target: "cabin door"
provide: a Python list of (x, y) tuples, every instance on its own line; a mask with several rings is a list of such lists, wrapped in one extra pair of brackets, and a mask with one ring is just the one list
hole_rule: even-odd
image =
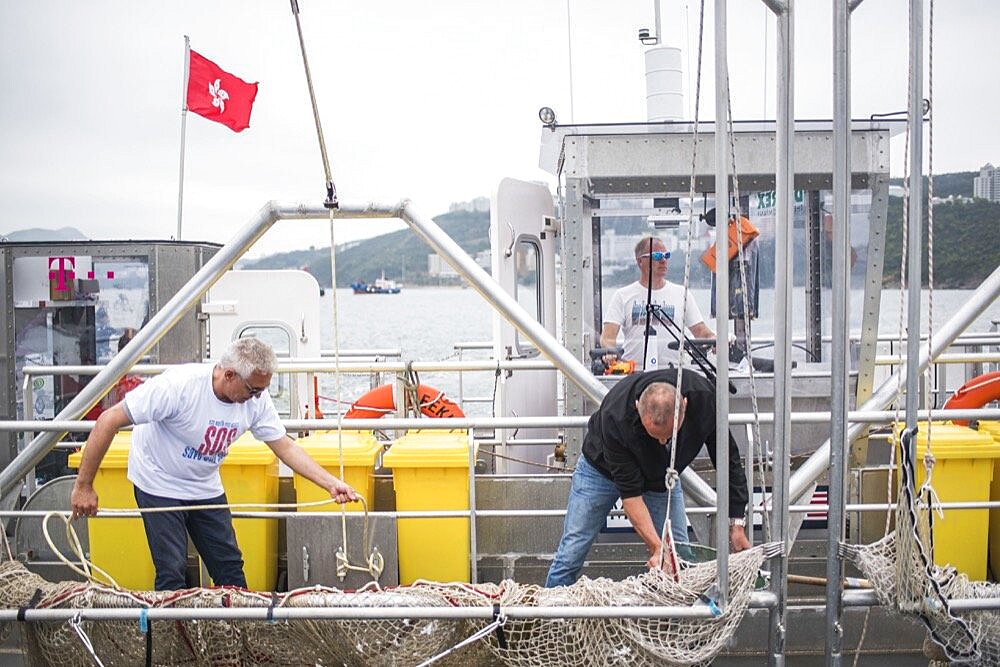
[[(226, 272), (210, 289), (201, 310), (208, 316), (209, 340), (207, 358), (213, 360), (219, 359), (231, 341), (241, 337), (255, 336), (269, 343), (274, 349), (280, 362), (292, 358), (319, 358), (321, 353), (320, 336), (320, 290), (315, 278), (306, 272), (293, 270), (273, 270), (265, 271), (236, 270)], [(308, 375), (303, 373), (287, 375), (276, 373), (268, 390), (280, 414), (302, 419), (307, 404), (311, 404)]]
[[(491, 209), (492, 274), (502, 288), (517, 299), (520, 305), (554, 335), (556, 330), (555, 252), (557, 243), (553, 199), (546, 186), (508, 178), (501, 181), (493, 198)], [(497, 416), (510, 417), (553, 416), (557, 414), (557, 379), (555, 370), (524, 370), (501, 374), (495, 407)], [(546, 473), (545, 464), (554, 450), (558, 430), (535, 428), (501, 432), (500, 454), (510, 458), (497, 458), (496, 471), (502, 473)], [(494, 314), (494, 354), (496, 359), (532, 359), (540, 357), (539, 351), (510, 322)], [(551, 440), (540, 444), (516, 444), (516, 440)], [(511, 459), (534, 462), (525, 463)]]

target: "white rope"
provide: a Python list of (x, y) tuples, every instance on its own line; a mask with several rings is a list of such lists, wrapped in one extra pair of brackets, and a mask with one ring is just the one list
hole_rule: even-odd
[[(123, 589), (112, 576), (88, 559), (70, 519), (71, 512), (54, 511), (45, 514), (42, 524), (43, 534), (50, 548), (59, 560), (85, 579), (98, 584), (106, 583), (117, 589)], [(297, 503), (250, 503), (216, 504), (146, 508), (104, 508), (99, 511), (106, 514), (147, 514), (186, 511), (213, 510), (223, 509), (236, 510), (264, 509), (269, 510), (287, 510), (321, 506), (337, 502), (331, 499)], [(368, 503), (361, 494), (356, 494), (363, 507), (363, 550), (367, 557), (364, 566), (351, 565), (347, 555), (346, 532), (342, 545), (335, 554), (338, 574), (344, 579), (347, 570), (366, 572), (376, 581), (384, 570), (384, 558), (377, 549), (371, 547)], [(73, 556), (79, 559), (80, 566), (69, 560), (55, 544), (49, 533), (48, 522), (53, 517), (60, 517), (66, 525), (66, 536)], [(103, 582), (93, 575), (92, 569), (104, 578)], [(346, 523), (346, 509), (342, 504), (343, 518)]]
[(425, 667), (430, 665), (458, 650), (475, 642), (489, 635), (498, 629), (502, 629), (506, 622), (506, 617), (499, 613), (495, 620), (457, 644), (419, 664), (418, 667)]
[[(905, 135), (903, 164), (904, 163), (900, 265), (899, 276), (898, 338), (897, 343), (900, 355), (902, 355), (906, 338), (906, 305), (905, 298), (907, 282), (908, 240), (908, 204), (910, 193), (909, 155), (910, 145), (910, 129), (908, 123)], [(899, 450), (900, 464), (905, 454), (902, 445), (902, 434), (898, 428), (901, 412), (900, 400), (903, 395), (903, 374), (901, 366), (896, 375), (896, 399), (893, 404), (894, 410), (893, 430), (899, 439), (900, 445)], [(889, 535), (893, 514), (891, 507), (893, 498), (892, 487), (892, 475), (887, 477), (886, 495), (887, 507), (885, 520), (884, 533)], [(891, 470), (896, 463), (896, 446), (890, 448), (889, 464)], [(908, 81), (912, 80), (912, 65), (909, 71)], [(908, 82), (908, 100), (911, 87)], [(906, 353), (913, 353), (908, 349)]]
[[(742, 303), (745, 350), (748, 368), (752, 411), (754, 416), (751, 426), (752, 442), (748, 443), (748, 456), (756, 459), (762, 488), (762, 506), (767, 507), (772, 494), (768, 494), (764, 485), (766, 456), (760, 434), (760, 420), (756, 373), (752, 362), (749, 303), (749, 287), (747, 279), (743, 233), (741, 222), (739, 179), (735, 155), (735, 146), (730, 87), (727, 73), (727, 114), (729, 149), (737, 215), (736, 219), (737, 239), (737, 257), (743, 294)], [(762, 514), (766, 539), (770, 539), (771, 535), (770, 515), (765, 510)], [(729, 217), (727, 210), (726, 219), (726, 231), (728, 231)], [(749, 489), (753, 487), (752, 480), (747, 480)], [(717, 214), (717, 236), (719, 231)]]
[(82, 616), (79, 611), (67, 622), (75, 632), (79, 638), (95, 664), (99, 667), (103, 667), (103, 663), (97, 655), (94, 649), (92, 642), (82, 628)]
[[(934, 1), (930, 0), (929, 11), (928, 40), (929, 44), (928, 59), (928, 99), (930, 107), (930, 116), (928, 120), (928, 175), (927, 202), (928, 230), (928, 341), (933, 340), (934, 324), (933, 309), (934, 297), (934, 226), (933, 213), (934, 209), (933, 192), (933, 55)], [(931, 452), (931, 438), (932, 420), (927, 420), (927, 427), (928, 432), (926, 445), (925, 462), (927, 469), (926, 484), (930, 484), (931, 473), (933, 469), (933, 456)], [(936, 376), (936, 364), (933, 356), (925, 368), (928, 389), (937, 387), (931, 383), (931, 379)]]
[[(661, 530), (661, 544), (669, 547), (670, 564), (675, 580), (679, 580), (678, 573), (678, 557), (672, 534), (671, 508), (672, 502), (672, 491), (679, 478), (676, 468), (676, 454), (678, 437), (685, 357), (683, 335), (687, 322), (687, 305), (689, 294), (693, 239), (695, 223), (694, 219), (695, 175), (698, 145), (698, 123), (699, 119), (704, 27), (704, 0), (700, 0), (699, 35), (697, 53), (697, 63), (693, 142), (692, 149), (691, 169), (689, 181), (689, 211), (680, 324), (682, 339), (678, 341), (678, 370), (674, 404), (673, 427), (670, 461), (665, 476), (665, 482), (667, 493), (665, 520)], [(662, 569), (668, 549), (661, 547), (659, 561), (656, 566)]]

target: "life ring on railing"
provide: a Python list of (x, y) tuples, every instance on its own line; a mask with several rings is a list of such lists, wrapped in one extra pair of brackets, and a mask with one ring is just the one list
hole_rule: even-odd
[[(988, 403), (1000, 400), (1000, 371), (995, 371), (974, 378), (967, 382), (954, 393), (943, 405), (943, 409), (965, 409), (982, 407)], [(968, 426), (968, 420), (952, 420), (957, 424)]]
[[(350, 419), (380, 418), (397, 410), (394, 401), (394, 385), (386, 384), (373, 389), (356, 400), (345, 414), (343, 418)], [(420, 384), (417, 388), (417, 396), (421, 413), (431, 418), (460, 418), (465, 416), (460, 407), (452, 401), (441, 391), (428, 385)]]

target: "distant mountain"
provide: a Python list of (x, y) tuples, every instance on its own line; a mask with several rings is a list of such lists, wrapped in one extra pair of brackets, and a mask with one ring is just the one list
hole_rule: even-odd
[[(976, 286), (1000, 264), (1000, 243), (996, 242), (1000, 221), (1000, 204), (978, 201), (972, 203), (948, 203), (935, 205), (935, 283), (939, 288), (967, 288)], [(384, 271), (386, 277), (408, 285), (438, 284), (438, 278), (429, 276), (427, 256), (433, 251), (408, 229), (337, 247), (338, 287), (345, 287), (357, 280), (371, 282)], [(433, 218), (446, 233), (471, 255), (489, 248), (489, 213), (485, 211), (456, 210)], [(330, 286), (329, 247), (277, 254), (241, 263), (241, 268), (304, 268), (312, 273), (323, 286)], [(885, 287), (898, 286), (902, 215), (902, 199), (891, 196), (887, 213), (887, 243), (883, 279)], [(934, 175), (934, 195), (943, 198), (953, 195), (971, 197), (972, 181), (977, 171)], [(611, 208), (601, 217), (604, 231), (613, 229), (620, 235), (648, 233), (648, 223), (643, 217), (615, 215)], [(708, 288), (712, 278), (700, 262), (694, 261), (690, 284)], [(799, 242), (795, 249), (795, 284), (803, 284), (805, 248)], [(630, 268), (604, 278), (605, 285), (620, 285), (634, 280), (634, 269)], [(774, 287), (774, 263), (761, 263), (760, 283), (763, 288)], [(679, 250), (670, 263), (672, 280), (682, 280), (683, 252)], [(773, 241), (765, 241), (761, 248), (761, 257), (774, 257)], [(923, 243), (927, 245), (927, 211), (925, 206)]]
[(39, 228), (34, 228), (14, 231), (6, 233), (0, 233), (0, 240), (4, 240), (12, 242), (66, 241), (84, 241), (90, 239), (77, 229), (72, 227), (64, 227), (56, 230)]
[[(438, 278), (428, 275), (428, 257), (433, 251), (408, 228), (361, 241), (347, 243), (337, 248), (337, 287), (346, 287), (356, 281), (372, 282), (384, 272), (386, 278), (401, 282), (404, 286), (438, 284)], [(489, 211), (456, 210), (432, 218), (444, 231), (470, 255), (489, 248)], [(331, 272), (329, 246), (275, 254), (240, 263), (240, 269), (304, 269), (310, 272), (322, 286), (329, 287), (331, 283)]]
[[(935, 288), (969, 289), (976, 287), (990, 275), (1000, 264), (1000, 203), (977, 200), (971, 203), (949, 203), (934, 205), (934, 264)], [(899, 286), (902, 237), (902, 198), (890, 198), (888, 208), (885, 262), (883, 276), (884, 288)], [(928, 210), (924, 207), (921, 238), (923, 263), (922, 284), (928, 285), (927, 249), (928, 245)], [(937, 177), (935, 177), (935, 195), (937, 196)]]
[[(958, 172), (934, 175), (934, 197), (946, 198), (953, 196), (973, 197), (973, 179), (979, 175), (979, 171), (969, 172)], [(890, 185), (902, 186), (904, 180), (900, 178), (890, 179)], [(926, 191), (928, 180), (925, 175), (921, 180)]]

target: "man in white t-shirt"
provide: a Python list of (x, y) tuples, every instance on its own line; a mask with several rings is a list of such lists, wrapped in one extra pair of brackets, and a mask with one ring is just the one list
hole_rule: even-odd
[[(265, 442), (285, 465), (326, 490), (338, 504), (358, 500), (354, 489), (325, 470), (288, 436), (267, 391), (277, 360), (272, 347), (257, 338), (243, 338), (232, 343), (217, 364), (191, 364), (175, 367), (143, 383), (99, 416), (85, 446), (79, 472), (71, 494), (72, 518), (95, 515), (99, 504), (92, 482), (116, 432), (134, 423), (127, 471), (139, 508), (146, 508), (228, 504), (218, 470), (230, 445), (249, 429), (257, 440)], [(185, 589), (188, 533), (216, 585), (246, 586), (242, 556), (235, 537), (229, 509), (142, 513), (144, 526), (156, 572), (155, 590)]]
[[(617, 290), (604, 310), (601, 344), (607, 348), (615, 348), (620, 330), (624, 336), (623, 359), (635, 361), (637, 371), (651, 371), (678, 365), (680, 345), (673, 351), (667, 344), (677, 341), (653, 314), (649, 315), (648, 347), (646, 341), (647, 303), (654, 305), (662, 315), (671, 319), (681, 328), (682, 310), (686, 327), (695, 338), (714, 338), (716, 334), (704, 323), (702, 315), (689, 291), (687, 301), (687, 309), (683, 309), (684, 291), (682, 286), (666, 281), (668, 253), (662, 240), (649, 236), (641, 239), (635, 246), (635, 257), (639, 272), (639, 280)], [(674, 542), (687, 542), (687, 524), (682, 486), (679, 479), (672, 490), (670, 498), (670, 516)]]
[[(639, 280), (616, 291), (604, 311), (601, 342), (604, 347), (616, 347), (619, 330), (624, 334), (624, 360), (635, 360), (637, 370), (656, 370), (679, 362), (679, 351), (668, 347), (675, 339), (652, 313), (649, 318), (650, 336), (647, 350), (645, 340), (647, 301), (681, 327), (682, 306), (684, 301), (683, 287), (666, 281), (668, 253), (662, 241), (653, 237), (645, 237), (635, 246), (635, 256), (639, 271)], [(689, 291), (683, 323), (695, 338), (714, 338), (715, 334), (704, 322), (700, 310)], [(652, 282), (651, 296), (649, 290), (650, 278)]]

